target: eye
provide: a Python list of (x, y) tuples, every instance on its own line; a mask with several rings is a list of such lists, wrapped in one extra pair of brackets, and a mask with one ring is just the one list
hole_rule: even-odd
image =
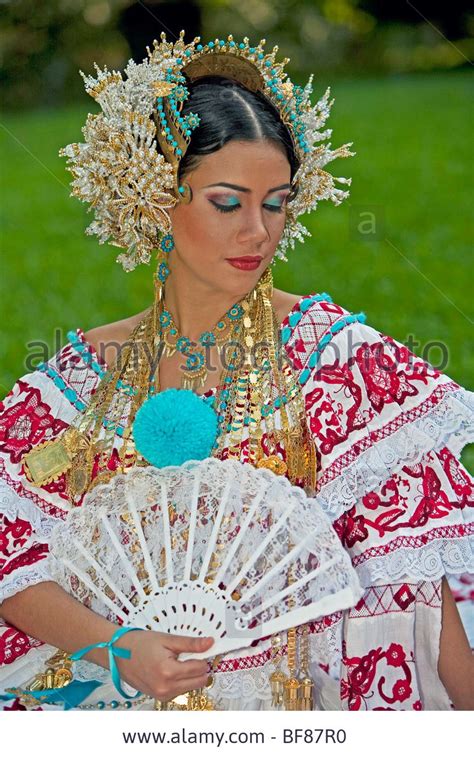
[(279, 205), (273, 204), (263, 204), (266, 209), (273, 212), (280, 213), (283, 211), (283, 204), (277, 204)]
[(279, 195), (281, 196), (276, 196), (271, 200), (267, 203), (263, 204), (265, 208), (273, 212), (282, 213), (287, 201), (288, 195), (283, 196)]
[(210, 201), (217, 210), (224, 213), (228, 213), (234, 211), (238, 208), (240, 208), (241, 203), (223, 205), (216, 202), (212, 200), (210, 200)]

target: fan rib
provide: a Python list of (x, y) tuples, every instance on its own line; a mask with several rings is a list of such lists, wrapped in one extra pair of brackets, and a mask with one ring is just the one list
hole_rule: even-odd
[(163, 523), (163, 530), (167, 579), (167, 583), (174, 583), (174, 576), (172, 558), (169, 511), (168, 496), (165, 486), (165, 482), (163, 478), (160, 483), (161, 491), (161, 496)]
[[(240, 601), (243, 604), (254, 593), (259, 590), (263, 583), (278, 574), (288, 564), (301, 553), (305, 546), (311, 539), (313, 535), (307, 534), (285, 555), (271, 568), (271, 570), (252, 587), (242, 594)], [(325, 565), (321, 565), (314, 569), (319, 572), (324, 569)]]
[(72, 542), (99, 575), (107, 584), (114, 593), (127, 608), (133, 606), (127, 598), (115, 584), (107, 572), (90, 553), (87, 549), (73, 538)]
[(140, 540), (144, 561), (152, 587), (153, 591), (159, 591), (159, 586), (157, 580), (156, 575), (141, 524), (141, 522), (137, 510), (130, 493), (126, 492), (125, 496), (128, 508), (132, 516), (137, 533)]
[(271, 529), (268, 534), (241, 569), (240, 573), (235, 578), (231, 584), (230, 583), (226, 590), (229, 595), (234, 591), (250, 568), (264, 551), (273, 538), (278, 532), (296, 506), (293, 501), (289, 505), (281, 516)]
[[(301, 578), (275, 594), (268, 600), (264, 602), (259, 606), (252, 610), (252, 616), (266, 610), (271, 605), (276, 603), (286, 596), (292, 594), (302, 586), (309, 582), (336, 563), (340, 559), (336, 557), (330, 560)], [(239, 605), (245, 604), (249, 596), (256, 592), (263, 581), (267, 581), (270, 577), (269, 573), (252, 589), (250, 594), (244, 594), (239, 601)]]
[(341, 589), (335, 593), (324, 597), (317, 602), (297, 607), (279, 617), (272, 618), (267, 621), (260, 623), (258, 628), (251, 628), (254, 633), (252, 640), (265, 637), (285, 630), (291, 627), (295, 627), (317, 619), (325, 615), (329, 615), (352, 607), (358, 602), (363, 592), (355, 591), (353, 584)]
[[(215, 518), (213, 527), (201, 568), (198, 580), (202, 582), (205, 582), (206, 575), (209, 569), (210, 562), (216, 543), (217, 535), (219, 531), (232, 484), (232, 480), (229, 478), (226, 483), (223, 495), (221, 499), (217, 513)], [(214, 580), (213, 585), (216, 585), (216, 580)]]
[(194, 541), (197, 516), (197, 505), (199, 497), (199, 492), (200, 480), (198, 475), (194, 471), (194, 478), (189, 521), (189, 529), (187, 547), (185, 564), (183, 576), (183, 580), (190, 580), (194, 545)]
[(134, 586), (142, 601), (146, 600), (146, 595), (143, 590), (141, 583), (132, 564), (124, 553), (123, 546), (119, 541), (115, 533), (105, 515), (101, 515), (101, 520), (117, 552), (117, 554), (120, 558)]
[(260, 505), (270, 484), (265, 482), (261, 487), (251, 504), (249, 511), (235, 539), (232, 543), (229, 551), (221, 567), (214, 580), (214, 585), (218, 585), (222, 581), (223, 577), (243, 540), (250, 523), (254, 516), (256, 511)]
[[(93, 592), (119, 619), (123, 619), (124, 615), (124, 610), (119, 607), (97, 586), (92, 582), (90, 578), (75, 567), (67, 558), (62, 559), (63, 564), (73, 572), (89, 590)], [(125, 606), (128, 611), (130, 611), (133, 605), (128, 600)]]

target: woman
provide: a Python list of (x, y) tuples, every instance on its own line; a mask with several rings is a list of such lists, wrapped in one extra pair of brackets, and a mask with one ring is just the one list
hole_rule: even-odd
[[(80, 327), (68, 334), (69, 342), (47, 363), (19, 380), (2, 404), (2, 530), (0, 534), (2, 687), (26, 684), (57, 649), (71, 652), (110, 638), (121, 626), (91, 611), (48, 578), (48, 540), (57, 521), (65, 518), (71, 502), (79, 506), (87, 489), (138, 461), (129, 432), (138, 406), (121, 407), (113, 418), (112, 405), (127, 387), (141, 399), (168, 388), (190, 387), (219, 413), (220, 435), (212, 454), (270, 467), (318, 496), (364, 585), (364, 595), (357, 605), (291, 631), (292, 642), (309, 661), (315, 709), (473, 709), (473, 657), (446, 577), (474, 571), (468, 540), (474, 483), (458, 459), (473, 416), (473, 395), (416, 356), (396, 340), (365, 324), (365, 314), (352, 314), (323, 293), (295, 295), (272, 288), (270, 264), (304, 232), (296, 217), (325, 197), (339, 203), (345, 196), (321, 167), (336, 155), (350, 155), (346, 146), (332, 153), (312, 145), (327, 135), (317, 131), (327, 116), (327, 94), (312, 112), (305, 105), (310, 93), (293, 87), (294, 120), (278, 96), (291, 94), (272, 55), (231, 39), (185, 46), (182, 33), (177, 44), (155, 43), (148, 67), (128, 66), (129, 90), (116, 73), (86, 79), (88, 90), (102, 105), (106, 121), (89, 117), (86, 146), (67, 146), (75, 178), (74, 193), (95, 204), (96, 220), (88, 230), (127, 249), (118, 259), (128, 269), (149, 258), (150, 249), (159, 247), (155, 303), (144, 312), (84, 333)], [(205, 652), (211, 641), (134, 630), (122, 638), (132, 657), (118, 662), (123, 679), (144, 694), (136, 709), (148, 709), (206, 685), (208, 677), (205, 660), (177, 661), (179, 652)], [(217, 709), (274, 709), (282, 705), (272, 690), (272, 676), (285, 666), (291, 632), (226, 655), (214, 666), (214, 681), (207, 693)], [(54, 442), (93, 409), (117, 423), (101, 449), (77, 445), (70, 467), (35, 480), (33, 454), (40, 442)], [(126, 96), (133, 105), (129, 137), (152, 122), (136, 118), (141, 98), (153, 88), (159, 150), (141, 137), (143, 167), (134, 169), (134, 154), (121, 164), (120, 134), (107, 118), (117, 114)], [(226, 359), (218, 336), (248, 348), (264, 342), (262, 368), (247, 383), (257, 397), (251, 414), (240, 414), (238, 437), (231, 430), (239, 408), (229, 400), (248, 365)], [(152, 370), (132, 361), (133, 348), (159, 333), (161, 350)], [(84, 673), (102, 680), (108, 664), (107, 651), (95, 648), (85, 656)], [(81, 706), (128, 708), (132, 703), (115, 700), (107, 684)], [(103, 435), (102, 425), (90, 422), (78, 428), (81, 435)], [(272, 80), (253, 80), (249, 63), (261, 73), (268, 59)], [(158, 161), (147, 186), (147, 163)], [(4, 709), (23, 708), (17, 699)], [(157, 70), (167, 76), (157, 83)]]

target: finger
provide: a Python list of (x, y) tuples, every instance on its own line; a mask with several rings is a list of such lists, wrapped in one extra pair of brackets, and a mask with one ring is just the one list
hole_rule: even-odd
[(208, 664), (206, 660), (189, 660), (182, 662), (169, 658), (162, 665), (162, 673), (165, 678), (173, 680), (182, 680), (201, 676), (208, 672)]
[(168, 634), (164, 646), (173, 652), (178, 654), (184, 652), (202, 652), (210, 648), (214, 642), (213, 637), (201, 637), (181, 636), (170, 634)]
[(207, 677), (201, 677), (199, 678), (189, 679), (186, 681), (182, 681), (177, 684), (176, 692), (173, 692), (173, 696), (169, 698), (172, 699), (180, 694), (184, 694), (189, 691), (206, 687), (208, 679)]
[(206, 660), (191, 660), (183, 663), (177, 663), (179, 668), (176, 672), (176, 678), (180, 680), (187, 678), (194, 678), (206, 675), (210, 669)]

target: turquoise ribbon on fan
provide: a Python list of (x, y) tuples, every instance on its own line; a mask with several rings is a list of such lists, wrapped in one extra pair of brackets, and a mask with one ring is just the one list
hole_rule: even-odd
[[(29, 690), (17, 689), (0, 695), (0, 701), (8, 701), (23, 696), (32, 697), (40, 701), (55, 704), (63, 702), (65, 710), (73, 709), (83, 702), (97, 687), (102, 685), (101, 681), (92, 680), (83, 682), (73, 681), (64, 687), (41, 690)], [(144, 630), (136, 627), (121, 627), (116, 631), (108, 642), (101, 642), (87, 646), (68, 656), (70, 660), (77, 661), (94, 648), (107, 648), (109, 656), (109, 667), (113, 683), (119, 694), (127, 699), (135, 699), (142, 694), (139, 690), (133, 695), (129, 695), (122, 689), (120, 674), (114, 657), (130, 660), (131, 654), (130, 649), (115, 646), (115, 642), (126, 633), (136, 630)]]

